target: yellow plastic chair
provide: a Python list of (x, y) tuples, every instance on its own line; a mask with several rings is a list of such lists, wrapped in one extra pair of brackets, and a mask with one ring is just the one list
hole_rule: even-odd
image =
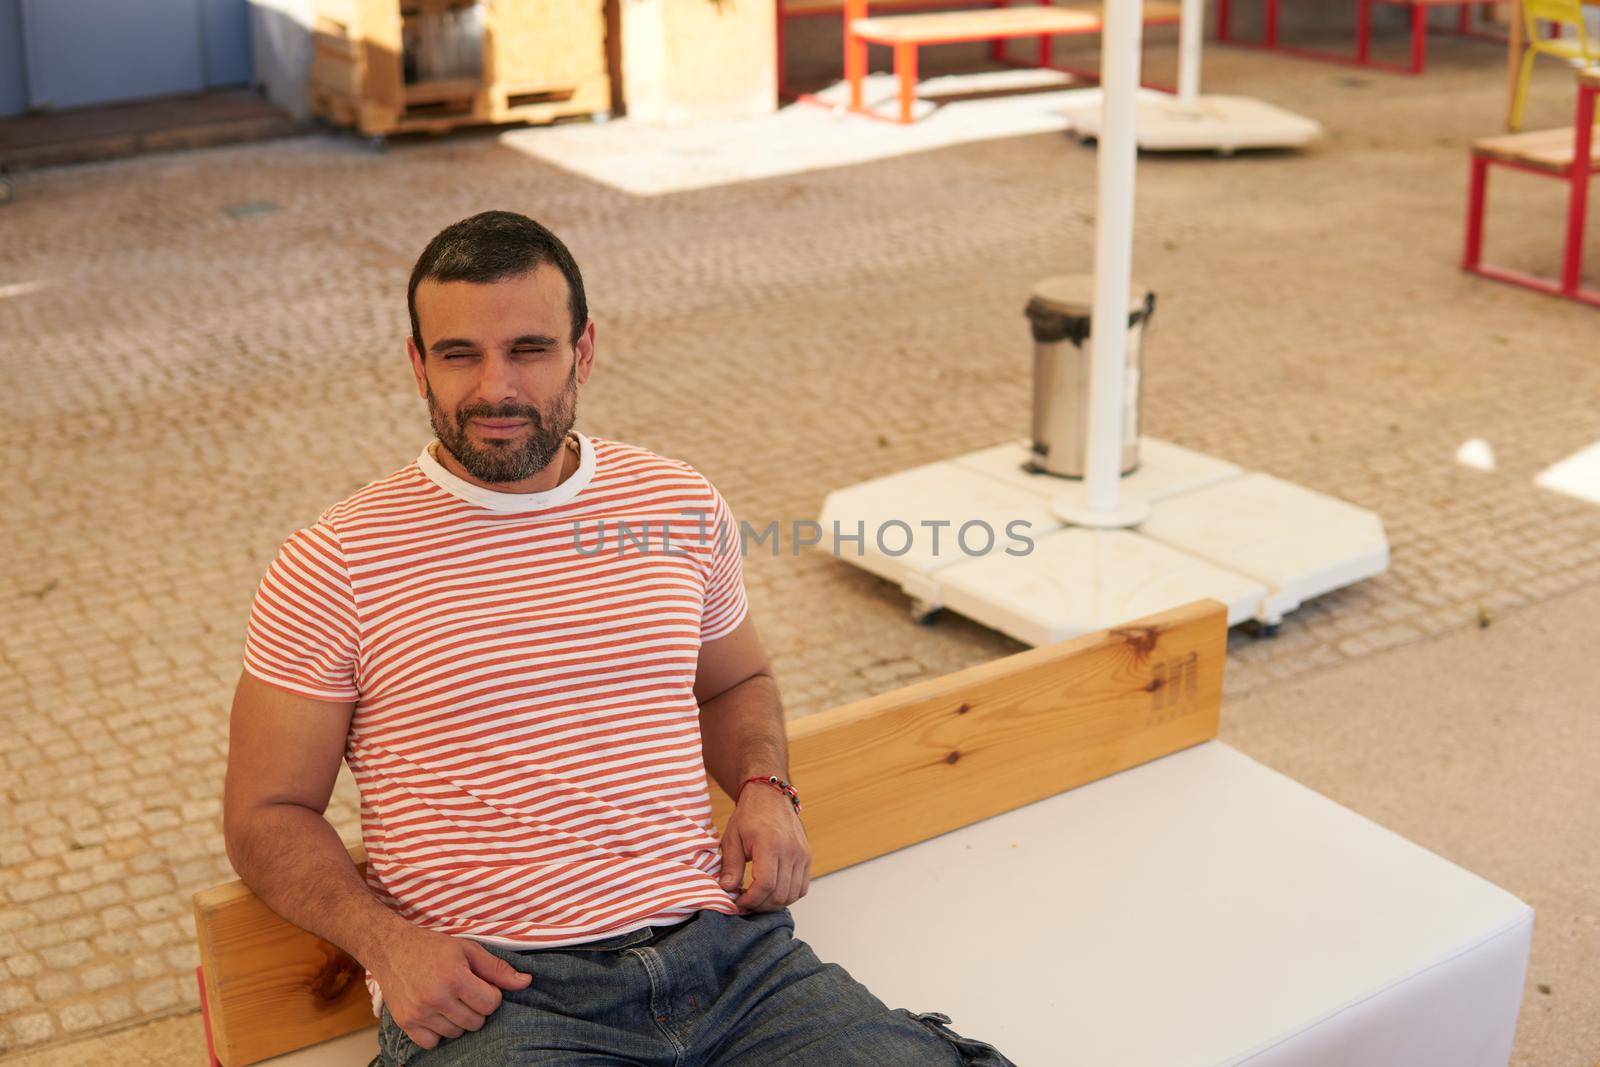
[[(1510, 126), (1513, 131), (1521, 127), (1534, 61), (1538, 53), (1558, 58), (1570, 64), (1591, 66), (1600, 65), (1600, 53), (1591, 46), (1586, 27), (1582, 0), (1521, 0), (1526, 29), (1526, 46), (1522, 57)], [(1548, 38), (1542, 31), (1548, 26), (1560, 27), (1561, 36)], [(1569, 36), (1569, 29), (1575, 31), (1575, 36)]]

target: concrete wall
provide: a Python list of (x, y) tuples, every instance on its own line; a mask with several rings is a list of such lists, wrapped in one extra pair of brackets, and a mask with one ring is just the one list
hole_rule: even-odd
[(299, 120), (310, 116), (306, 89), (313, 49), (314, 0), (250, 0), (250, 37), (255, 83), (263, 89), (267, 98)]

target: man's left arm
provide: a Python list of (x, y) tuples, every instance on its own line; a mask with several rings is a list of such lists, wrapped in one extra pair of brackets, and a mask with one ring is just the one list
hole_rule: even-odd
[(750, 883), (735, 900), (742, 913), (779, 910), (803, 896), (809, 887), (811, 852), (800, 817), (785, 794), (769, 785), (752, 783), (741, 791), (741, 783), (751, 776), (775, 776), (788, 780), (788, 756), (784, 720), (777, 685), (749, 614), (731, 632), (701, 645), (694, 688), (699, 706), (703, 753), (707, 770), (736, 805), (723, 834), (721, 887), (730, 891), (741, 885), (746, 861), (753, 865)]

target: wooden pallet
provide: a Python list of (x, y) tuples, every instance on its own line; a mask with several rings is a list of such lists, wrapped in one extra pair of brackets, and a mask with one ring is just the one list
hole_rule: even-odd
[(470, 125), (551, 122), (563, 117), (608, 113), (613, 104), (605, 48), (604, 0), (542, 0), (537, 4), (481, 4), (485, 28), (481, 77), (404, 82), (401, 32), (405, 18), (470, 6), (461, 0), (319, 0), (308, 94), (311, 113), (338, 126), (353, 127), (372, 138), (411, 132), (442, 132)]

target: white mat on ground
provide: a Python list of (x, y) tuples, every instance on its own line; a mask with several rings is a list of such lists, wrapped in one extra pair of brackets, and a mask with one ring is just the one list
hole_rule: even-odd
[[(500, 136), (500, 143), (590, 179), (642, 197), (691, 190), (872, 161), (972, 141), (1065, 130), (1065, 109), (1087, 89), (1062, 90), (956, 101), (936, 106), (927, 99), (918, 99), (916, 123), (903, 125), (812, 103), (794, 103), (769, 116), (665, 126), (636, 123), (624, 118), (601, 124), (566, 124), (508, 131)], [(919, 85), (919, 97), (1003, 88), (1011, 81), (991, 74), (968, 78), (945, 78)], [(898, 88), (891, 74), (868, 77), (864, 100), (878, 113), (894, 115)], [(818, 100), (841, 103), (848, 97), (842, 83), (816, 95)]]

